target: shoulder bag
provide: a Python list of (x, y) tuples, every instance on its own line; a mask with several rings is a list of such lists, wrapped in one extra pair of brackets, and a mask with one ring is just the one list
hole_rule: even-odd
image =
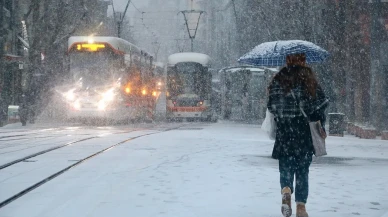
[(307, 115), (304, 111), (302, 107), (296, 98), (294, 93), (291, 89), (291, 93), (294, 98), (297, 102), (299, 106), (301, 112), (307, 121), (308, 121), (311, 133), (312, 141), (314, 147), (315, 153), (314, 153), (316, 157), (324, 156), (327, 155), (325, 140), (327, 136), (324, 130), (323, 129), (320, 121), (310, 121)]

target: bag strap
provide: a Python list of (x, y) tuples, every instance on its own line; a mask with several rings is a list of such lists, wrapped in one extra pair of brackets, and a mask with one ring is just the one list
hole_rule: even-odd
[(297, 102), (301, 112), (305, 118), (309, 121), (309, 119), (307, 115), (300, 104), (300, 101), (298, 101), (292, 89), (291, 92), (291, 93), (296, 102)]

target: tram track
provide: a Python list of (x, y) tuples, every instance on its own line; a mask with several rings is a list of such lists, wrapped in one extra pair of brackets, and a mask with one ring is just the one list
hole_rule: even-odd
[[(78, 143), (93, 139), (97, 138), (101, 138), (104, 134), (102, 134), (100, 135), (94, 136), (81, 139), (66, 143), (62, 145), (61, 145), (46, 149), (47, 150), (40, 151), (29, 155), (18, 159), (7, 163), (2, 165), (0, 165), (0, 171), (8, 167), (13, 165), (27, 160), (50, 152), (56, 150)], [(142, 130), (144, 129), (136, 129), (138, 130), (133, 130), (129, 131), (112, 133), (113, 134), (122, 134), (129, 133)]]
[(28, 134), (22, 134), (12, 135), (4, 136), (0, 136), (0, 140), (6, 139), (8, 138), (23, 137), (31, 135), (37, 135), (40, 133), (32, 133)]
[[(5, 200), (0, 203), (0, 209), (11, 203), (39, 187), (59, 176), (64, 173), (81, 164), (109, 150), (133, 140), (151, 135), (157, 134), (177, 129), (182, 127), (185, 125), (181, 125), (172, 127), (154, 132), (144, 134), (127, 139), (121, 141), (115, 144), (94, 153), (80, 160), (78, 160), (74, 163), (57, 172), (26, 188), (18, 193), (17, 193)], [(0, 170), (29, 159), (61, 148), (80, 142), (84, 141), (93, 139), (99, 137), (93, 137), (85, 138), (81, 141), (80, 140), (60, 146), (54, 147), (50, 149), (27, 156), (0, 166)], [(141, 129), (144, 130), (152, 130), (152, 128), (148, 129)], [(118, 132), (122, 134), (127, 132)], [(139, 130), (134, 130), (130, 132), (138, 131)]]

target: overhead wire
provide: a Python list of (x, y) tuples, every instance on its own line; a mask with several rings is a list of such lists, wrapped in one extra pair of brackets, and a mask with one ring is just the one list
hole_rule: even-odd
[[(146, 18), (136, 17), (132, 17), (132, 19), (138, 19), (142, 20), (140, 19), (151, 20), (157, 20), (172, 21), (180, 21), (180, 19), (171, 19), (157, 18)], [(147, 13), (146, 11), (145, 13)]]
[(159, 37), (157, 36), (155, 32), (150, 29), (144, 22), (144, 15), (146, 12), (139, 10), (139, 8), (135, 5), (133, 1), (131, 3), (134, 8), (140, 13), (141, 13), (142, 16), (140, 20), (142, 21), (142, 24), (145, 29), (153, 36), (155, 40), (151, 43), (156, 47), (154, 47), (155, 51), (155, 54), (156, 56), (160, 47)]
[(136, 5), (132, 2), (131, 3), (132, 5), (138, 12), (143, 13), (143, 11), (140, 11)]
[[(151, 43), (160, 46), (160, 44), (158, 41), (158, 39), (162, 37), (164, 41), (169, 40), (175, 40), (178, 44), (180, 40), (181, 41), (186, 41), (190, 39), (184, 37), (184, 35), (182, 39), (176, 39), (178, 38), (172, 39), (171, 36), (163, 35), (165, 36), (156, 35), (155, 32), (150, 29), (149, 27), (150, 26), (145, 24), (144, 20), (162, 20), (159, 18), (145, 18), (144, 16), (145, 14), (156, 13), (176, 13), (180, 12), (176, 10), (166, 11), (143, 11), (138, 8), (134, 3), (133, 0), (131, 3), (135, 10), (141, 14), (141, 18), (139, 17), (133, 17), (133, 19), (136, 19), (141, 20), (141, 24), (147, 31), (151, 33), (151, 35), (155, 38), (155, 42)], [(161, 19), (164, 20), (175, 21), (179, 21), (179, 19)], [(155, 26), (161, 26), (156, 24), (155, 24)], [(150, 38), (149, 36), (145, 36), (145, 37)]]

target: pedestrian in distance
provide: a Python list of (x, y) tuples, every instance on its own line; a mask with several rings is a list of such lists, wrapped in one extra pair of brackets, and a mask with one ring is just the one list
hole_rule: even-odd
[[(306, 59), (305, 54), (293, 54), (286, 57), (287, 66), (283, 68), (275, 75), (268, 88), (269, 96), (267, 107), (270, 112), (274, 115), (277, 128), (275, 142), (272, 154), (273, 158), (278, 160), (279, 164), (280, 180), (282, 199), (281, 211), (284, 217), (288, 217), (292, 215), (291, 200), (291, 196), (295, 191), (296, 213), (296, 217), (308, 217), (305, 204), (307, 203), (309, 188), (309, 168), (311, 164), (314, 151), (311, 134), (308, 121), (301, 111), (300, 106), (301, 106), (311, 121), (321, 121), (323, 127), (326, 120), (324, 111), (327, 107), (329, 102), (320, 86), (312, 69), (306, 66)], [(294, 191), (294, 175), (296, 182)]]

